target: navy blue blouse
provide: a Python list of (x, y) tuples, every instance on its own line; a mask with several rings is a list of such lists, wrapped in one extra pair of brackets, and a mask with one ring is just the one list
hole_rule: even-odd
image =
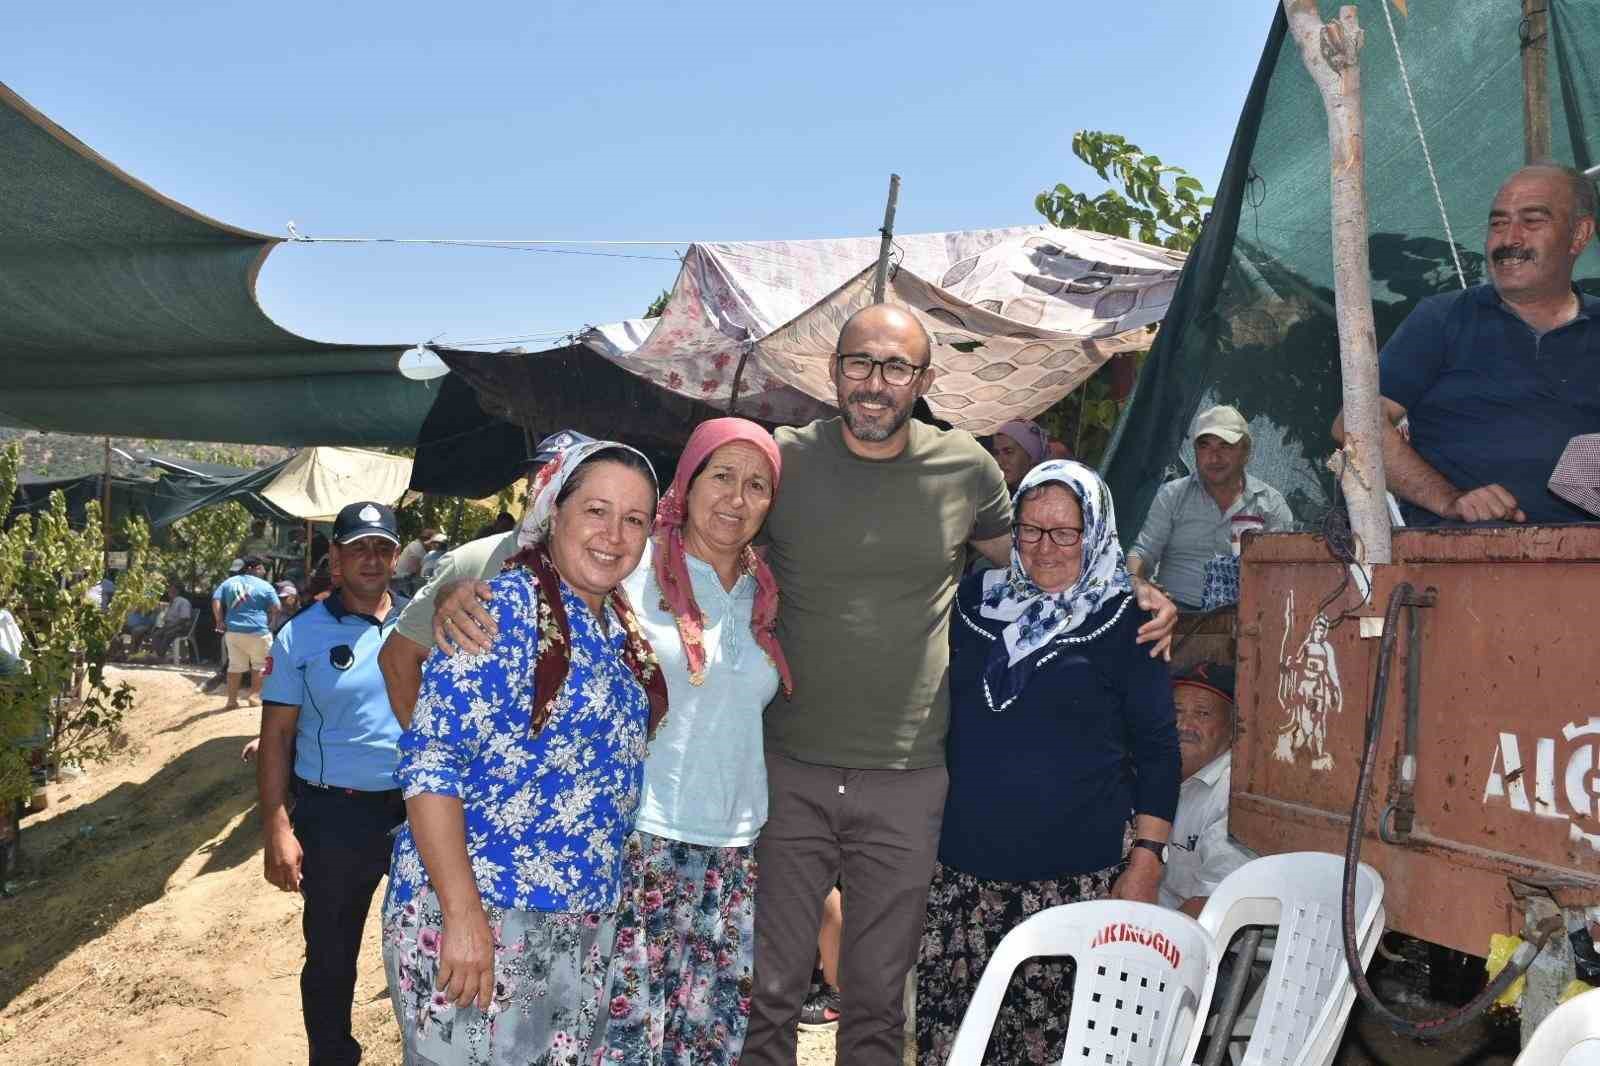
[[(1170, 683), (1165, 664), (1134, 642), (1146, 614), (1125, 595), (1109, 602), (1074, 631), (1037, 651), (1035, 671), (1023, 694), (1003, 711), (991, 711), (981, 689), (984, 663), (1003, 626), (980, 615), (978, 608), (981, 575), (973, 575), (960, 584), (951, 625), (951, 717), (947, 751), (949, 786), (938, 858), (944, 865), (986, 879), (1008, 881), (1042, 880), (1106, 869), (1122, 860), (1125, 827), (1134, 813), (1172, 820), (1179, 792), (1180, 760)], [(1073, 642), (1109, 623), (1109, 628), (1091, 641)]]

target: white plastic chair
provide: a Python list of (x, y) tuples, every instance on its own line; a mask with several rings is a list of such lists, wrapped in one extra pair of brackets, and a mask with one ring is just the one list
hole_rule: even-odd
[(197, 645), (195, 637), (202, 613), (198, 610), (193, 610), (191, 624), (186, 634), (174, 638), (170, 648), (171, 659), (174, 665), (182, 665), (182, 648), (187, 644), (191, 663), (199, 663)]
[(963, 1018), (948, 1060), (949, 1066), (979, 1066), (1013, 972), (1027, 959), (1039, 956), (1071, 956), (1077, 963), (1062, 1064), (1093, 1066), (1156, 1066), (1171, 1061), (1189, 1061), (1200, 1037), (1195, 1021), (1206, 1014), (1216, 970), (1214, 941), (1197, 922), (1180, 913), (1145, 903), (1101, 899), (1053, 907), (1032, 916), (1007, 933), (989, 960)]
[(1532, 1038), (1515, 1061), (1514, 1066), (1592, 1066), (1600, 1062), (1600, 989), (1580, 994), (1557, 1007), (1535, 1030)]
[[(1344, 959), (1341, 919), (1343, 857), (1327, 853), (1303, 852), (1268, 856), (1251, 861), (1227, 876), (1210, 897), (1198, 921), (1212, 936), (1219, 955), (1240, 929), (1253, 925), (1276, 926), (1278, 935), (1242, 1066), (1324, 1066), (1332, 1061), (1356, 996)], [(1365, 863), (1359, 865), (1356, 883), (1357, 936), (1363, 970), (1370, 961), (1384, 929), (1383, 881), (1376, 871)]]

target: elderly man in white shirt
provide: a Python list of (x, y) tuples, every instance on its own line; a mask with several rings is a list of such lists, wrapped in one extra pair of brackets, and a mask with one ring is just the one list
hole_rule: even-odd
[(1257, 856), (1228, 835), (1228, 811), (1235, 712), (1234, 699), (1235, 670), (1231, 667), (1202, 661), (1173, 679), (1173, 694), (1180, 746), (1182, 783), (1158, 900), (1160, 904), (1197, 917), (1210, 895), (1227, 875)]

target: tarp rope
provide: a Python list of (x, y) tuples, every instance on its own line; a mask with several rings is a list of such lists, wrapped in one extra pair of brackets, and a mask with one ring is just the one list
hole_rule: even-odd
[(1459, 283), (1462, 290), (1468, 287), (1451, 228), (1437, 175), (1426, 139), (1394, 24), (1387, 0), (1381, 0), (1379, 5), (1383, 11), (1396, 58), (1399, 72), (1410, 112), (1417, 134)]
[(628, 246), (633, 247), (658, 246), (674, 246), (692, 242), (583, 240), (408, 239), (376, 237), (315, 237), (301, 234), (291, 220), (286, 227), (289, 243), (308, 244), (358, 244), (425, 245), (471, 247), (550, 254), (581, 255), (614, 258), (659, 260), (681, 262), (682, 257), (612, 252), (586, 251), (563, 247), (534, 247), (546, 245)]

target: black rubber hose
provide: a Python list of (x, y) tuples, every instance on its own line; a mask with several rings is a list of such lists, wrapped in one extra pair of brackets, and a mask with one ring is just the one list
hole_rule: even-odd
[[(1472, 1000), (1454, 1011), (1437, 1018), (1416, 1021), (1399, 1016), (1380, 1001), (1369, 984), (1360, 959), (1355, 913), (1357, 874), (1368, 799), (1381, 736), (1389, 676), (1401, 608), (1415, 591), (1409, 583), (1400, 583), (1391, 593), (1385, 613), (1376, 680), (1366, 727), (1366, 738), (1346, 846), (1342, 906), (1342, 930), (1346, 963), (1359, 997), (1373, 1013), (1399, 1034), (1415, 1038), (1434, 1038), (1459, 1030), (1479, 1017), (1517, 978), (1523, 975), (1556, 929), (1548, 927), (1532, 941), (1524, 942), (1497, 976)], [(1413, 613), (1410, 624), (1417, 624)]]

